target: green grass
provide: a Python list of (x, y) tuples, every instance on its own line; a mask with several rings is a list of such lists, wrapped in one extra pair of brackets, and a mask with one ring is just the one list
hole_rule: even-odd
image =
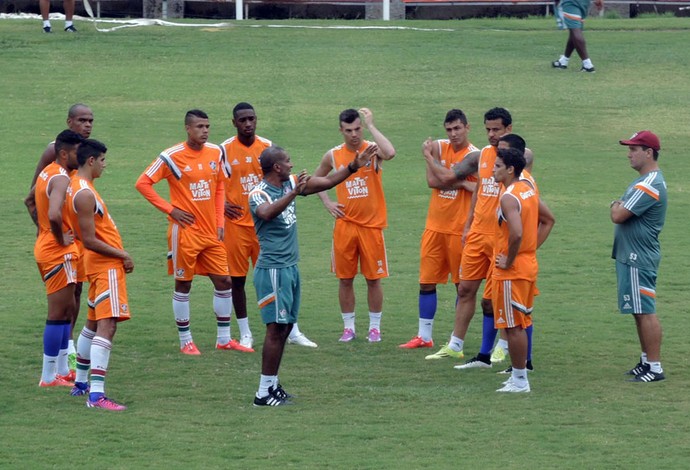
[[(452, 31), (287, 29), (267, 28), (268, 22), (248, 22), (218, 30), (152, 27), (99, 33), (83, 22), (78, 35), (41, 35), (38, 21), (1, 21), (0, 43), (2, 110), (0, 152), (4, 161), (2, 247), (0, 355), (4, 358), (0, 407), (0, 467), (207, 468), (400, 468), (685, 468), (690, 457), (687, 341), (688, 270), (686, 216), (690, 208), (686, 143), (690, 66), (686, 44), (690, 26), (683, 18), (648, 17), (629, 20), (591, 19), (586, 34), (597, 74), (581, 75), (577, 58), (568, 71), (551, 70), (548, 63), (561, 53), (566, 34), (555, 30), (551, 19), (406, 22), (385, 24)], [(258, 383), (261, 356), (211, 350), (215, 339), (210, 283), (199, 277), (192, 292), (192, 325), (202, 357), (180, 356), (170, 303), (172, 280), (165, 275), (165, 220), (133, 190), (134, 181), (159, 151), (184, 139), (183, 116), (187, 108), (200, 107), (210, 114), (214, 142), (231, 136), (230, 111), (235, 102), (247, 100), (257, 108), (260, 133), (288, 149), (298, 168), (314, 169), (323, 153), (339, 142), (337, 114), (346, 107), (370, 106), (378, 126), (395, 144), (398, 156), (384, 167), (390, 226), (386, 232), (391, 275), (384, 283), (383, 343), (337, 344), (341, 327), (335, 278), (328, 272), (331, 220), (315, 196), (298, 202), (303, 284), (302, 328), (320, 347), (316, 350), (287, 347), (280, 379), (297, 398), (298, 406), (272, 410), (254, 409), (250, 403)], [(496, 396), (500, 377), (490, 371), (455, 372), (450, 362), (430, 363), (422, 359), (429, 351), (402, 351), (396, 348), (417, 330), (418, 248), (429, 196), (420, 149), (426, 136), (443, 137), (442, 120), (448, 108), (461, 107), (470, 116), (473, 143), (484, 146), (483, 113), (495, 105), (512, 110), (515, 129), (535, 152), (535, 172), (543, 195), (557, 216), (557, 226), (541, 252), (540, 296), (536, 304), (533, 392), (527, 396)], [(45, 295), (32, 258), (34, 230), (21, 203), (39, 155), (64, 125), (66, 109), (76, 101), (90, 104), (97, 118), (93, 136), (107, 143), (109, 167), (97, 184), (137, 265), (128, 282), (133, 319), (118, 330), (108, 378), (107, 392), (130, 407), (124, 414), (98, 413), (60, 390), (38, 390)], [(616, 314), (614, 269), (610, 254), (613, 229), (607, 205), (635, 178), (618, 141), (645, 127), (658, 132), (662, 142), (661, 164), (669, 186), (669, 211), (662, 239), (663, 260), (659, 274), (658, 308), (666, 334), (662, 353), (668, 381), (641, 386), (626, 383), (622, 372), (633, 365), (639, 352), (632, 320)], [(454, 295), (450, 286), (440, 286), (435, 340), (443, 344), (451, 330)], [(250, 322), (261, 347), (262, 329), (249, 286)], [(358, 278), (358, 329), (365, 331), (364, 282)], [(472, 355), (479, 346), (480, 328), (474, 322), (467, 337), (466, 351)], [(323, 21), (281, 21), (280, 25), (332, 26), (346, 23)], [(357, 21), (346, 25), (381, 25), (385, 23)]]

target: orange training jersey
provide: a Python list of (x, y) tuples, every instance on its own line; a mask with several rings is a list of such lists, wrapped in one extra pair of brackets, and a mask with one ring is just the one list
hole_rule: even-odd
[[(38, 234), (34, 249), (34, 254), (37, 262), (47, 262), (62, 256), (67, 253), (79, 253), (78, 246), (72, 244), (68, 246), (64, 246), (57, 241), (51, 230), (49, 216), (49, 200), (48, 187), (53, 178), (59, 178), (63, 177), (69, 179), (69, 173), (60, 165), (54, 162), (44, 168), (39, 175), (36, 181), (35, 188), (35, 199), (38, 223)], [(62, 231), (65, 232), (73, 228), (69, 221), (69, 212), (65, 203), (62, 209), (62, 216), (63, 222)]]
[(154, 160), (144, 173), (155, 183), (163, 179), (167, 180), (170, 191), (170, 201), (173, 206), (194, 215), (196, 223), (186, 228), (195, 230), (201, 235), (217, 238), (217, 228), (224, 228), (224, 220), (222, 199), (219, 206), (216, 198), (218, 190), (223, 191), (224, 175), (221, 169), (221, 150), (217, 145), (206, 143), (201, 150), (194, 150), (188, 147), (188, 143), (184, 142), (163, 151), (156, 160)]
[[(386, 228), (387, 222), (386, 203), (382, 183), (380, 162), (377, 158), (373, 160), (336, 186), (337, 202), (344, 205), (343, 211), (346, 215), (341, 219), (367, 228)], [(332, 158), (332, 166), (335, 171), (349, 164), (355, 157), (355, 152), (350, 151), (344, 143), (329, 151)], [(372, 142), (364, 141), (358, 149), (361, 154)]]
[(259, 182), (263, 176), (259, 160), (261, 152), (273, 144), (270, 140), (257, 136), (251, 146), (247, 147), (240, 142), (238, 138), (234, 136), (220, 144), (221, 149), (223, 153), (222, 162), (225, 173), (225, 200), (231, 204), (243, 207), (243, 214), (240, 218), (232, 220), (228, 219), (225, 221), (239, 225), (253, 227), (253, 222), (248, 203), (248, 194)]
[(540, 196), (538, 186), (535, 179), (534, 178), (527, 170), (523, 170), (520, 175), (520, 180), (525, 180), (531, 184), (533, 188), (534, 188), (536, 192), (538, 197)]
[(471, 231), (483, 234), (493, 234), (495, 231), (495, 217), (501, 185), (494, 181), (493, 172), (495, 162), (497, 154), (497, 148), (490, 145), (483, 148), (481, 151), (478, 164), (478, 182), (477, 195), (472, 222)]
[[(103, 201), (91, 182), (76, 176), (71, 181), (70, 186), (67, 192), (67, 203), (73, 219), (77, 217), (77, 212), (74, 203), (75, 198), (81, 191), (91, 191), (96, 200), (94, 211), (94, 221), (96, 238), (109, 245), (118, 249), (122, 250), (123, 246), (120, 234)], [(92, 275), (113, 268), (123, 267), (123, 259), (103, 255), (84, 248), (83, 252), (85, 263), (86, 275)], [(77, 232), (81, 238), (80, 229)]]
[[(525, 180), (519, 180), (511, 185), (501, 194), (500, 199), (507, 198), (515, 198), (519, 205), (520, 216), (522, 221), (522, 238), (518, 253), (512, 265), (509, 270), (493, 269), (493, 279), (521, 279), (537, 281), (538, 265), (536, 256), (539, 207), (539, 197), (536, 190)], [(495, 251), (496, 255), (500, 253), (508, 254), (509, 234), (508, 225), (499, 206), (494, 224), (497, 224)]]
[[(463, 189), (444, 190), (433, 189), (429, 205), (425, 229), (448, 234), (462, 234), (470, 206), (472, 193)], [(450, 169), (456, 164), (462, 161), (468, 153), (478, 150), (472, 143), (455, 153), (449, 139), (442, 139), (435, 142), (439, 147), (440, 162), (445, 167)], [(476, 176), (469, 176), (466, 181), (477, 181)]]

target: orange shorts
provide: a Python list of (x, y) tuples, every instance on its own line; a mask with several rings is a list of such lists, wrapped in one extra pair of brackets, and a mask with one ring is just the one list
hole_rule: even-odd
[(124, 267), (119, 268), (112, 268), (105, 271), (89, 275), (88, 279), (89, 283), (88, 298), (88, 320), (95, 321), (111, 318), (115, 318), (118, 322), (130, 319), (130, 312), (128, 304)]
[(459, 234), (450, 234), (442, 233), (431, 230), (425, 230), (422, 235), (420, 253), (420, 276), (419, 280), (420, 284), (447, 284), (449, 275), (453, 283), (457, 284), (460, 280), (460, 267), (462, 255), (462, 236)]
[(532, 320), (531, 316), (536, 288), (536, 283), (532, 281), (520, 279), (516, 280), (493, 279), (493, 298), (494, 322), (497, 329), (520, 327), (524, 329), (532, 325)]
[(73, 252), (63, 254), (61, 259), (48, 262), (36, 262), (41, 275), (48, 295), (52, 294), (61, 290), (69, 285), (78, 282), (77, 273), (77, 265), (79, 261), (79, 256)]
[(211, 237), (201, 236), (193, 230), (181, 228), (178, 224), (170, 224), (168, 231), (168, 245), (169, 249), (168, 260), (168, 274), (173, 275), (176, 280), (189, 281), (193, 279), (194, 275), (218, 275), (225, 276), (229, 275), (226, 251), (223, 242)]
[(474, 280), (489, 279), (490, 270), (494, 262), (494, 257), (493, 253), (494, 249), (494, 236), (490, 235), (473, 232), (468, 233), (465, 244), (463, 248), (461, 264), (461, 280)]
[(332, 270), (340, 280), (354, 278), (358, 271), (358, 261), (361, 268), (361, 273), (366, 279), (373, 280), (388, 277), (388, 271), (387, 258), (383, 230), (378, 228), (368, 228), (340, 220), (336, 220), (333, 235), (332, 258)]
[(230, 276), (237, 277), (246, 277), (249, 270), (249, 259), (255, 266), (260, 249), (254, 226), (248, 226), (240, 225), (226, 221), (225, 228), (224, 242), (226, 250)]

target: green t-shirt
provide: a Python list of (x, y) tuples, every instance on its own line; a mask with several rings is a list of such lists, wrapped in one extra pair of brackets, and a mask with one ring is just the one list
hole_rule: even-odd
[(658, 237), (664, 225), (667, 206), (667, 191), (666, 184), (661, 171), (657, 170), (641, 176), (628, 187), (622, 198), (624, 208), (630, 211), (634, 214), (623, 223), (615, 225), (614, 241), (612, 257), (622, 263), (639, 268), (657, 270), (661, 258), (660, 245)]
[(296, 184), (295, 176), (291, 175), (290, 180), (283, 182), (280, 187), (274, 186), (263, 180), (248, 194), (250, 211), (253, 217), (255, 230), (259, 241), (260, 251), (256, 265), (259, 268), (281, 268), (296, 265), (299, 259), (299, 252), (297, 234), (296, 204), (294, 200), (287, 206), (283, 212), (273, 219), (268, 221), (256, 217), (256, 209), (261, 205), (266, 203), (270, 204), (292, 191)]

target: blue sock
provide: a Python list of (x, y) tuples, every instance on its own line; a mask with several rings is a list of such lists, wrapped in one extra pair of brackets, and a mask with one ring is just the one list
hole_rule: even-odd
[(437, 294), (436, 289), (432, 291), (420, 291), (419, 296), (419, 318), (424, 319), (434, 319), (437, 308)]
[(63, 335), (63, 327), (64, 325), (62, 321), (54, 321), (48, 320), (47, 319), (43, 337), (44, 353), (46, 356), (57, 357), (59, 353)]
[(71, 332), (71, 326), (70, 322), (66, 322), (63, 326), (62, 338), (60, 346), (60, 349), (68, 349), (69, 345), (69, 341)]
[(89, 393), (89, 400), (92, 402), (96, 401), (106, 394), (103, 393), (101, 392), (93, 392)]
[(487, 355), (491, 354), (497, 334), (497, 331), (494, 326), (494, 320), (493, 315), (489, 316), (483, 315), (482, 337), (482, 341), (480, 350), (480, 354), (483, 354)]
[(533, 325), (531, 325), (524, 331), (526, 331), (528, 344), (527, 357), (527, 361), (531, 361), (532, 357), (532, 343)]

